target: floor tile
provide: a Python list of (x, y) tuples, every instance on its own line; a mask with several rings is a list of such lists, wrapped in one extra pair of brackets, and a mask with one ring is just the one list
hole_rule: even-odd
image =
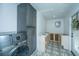
[(67, 50), (62, 48), (60, 44), (61, 43), (52, 43), (50, 41), (45, 52), (42, 52), (36, 51), (31, 55), (34, 56), (73, 56), (71, 52)]

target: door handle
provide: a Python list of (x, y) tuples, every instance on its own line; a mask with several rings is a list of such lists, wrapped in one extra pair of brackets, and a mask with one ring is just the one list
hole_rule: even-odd
[(71, 33), (71, 37), (73, 37), (73, 33)]

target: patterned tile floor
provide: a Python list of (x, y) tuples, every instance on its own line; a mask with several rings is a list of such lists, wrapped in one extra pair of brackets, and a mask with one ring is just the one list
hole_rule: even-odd
[(42, 52), (36, 51), (30, 56), (73, 56), (71, 52), (65, 49), (63, 49), (59, 43), (54, 43), (50, 42), (47, 47), (45, 52)]

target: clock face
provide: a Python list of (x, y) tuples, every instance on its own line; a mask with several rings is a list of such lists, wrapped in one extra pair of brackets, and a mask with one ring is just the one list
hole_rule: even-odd
[(61, 26), (61, 22), (60, 21), (56, 21), (55, 24), (56, 27), (60, 27)]

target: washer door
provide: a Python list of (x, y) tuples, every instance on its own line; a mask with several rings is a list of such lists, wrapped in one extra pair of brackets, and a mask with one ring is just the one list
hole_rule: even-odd
[(28, 46), (24, 45), (19, 47), (10, 55), (13, 56), (28, 56), (29, 52), (29, 50)]

